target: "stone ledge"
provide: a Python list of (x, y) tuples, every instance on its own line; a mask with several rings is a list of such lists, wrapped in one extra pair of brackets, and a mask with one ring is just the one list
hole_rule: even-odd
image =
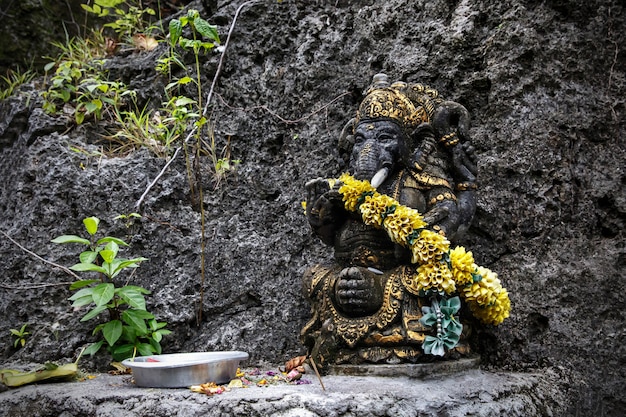
[(194, 393), (187, 389), (160, 389), (136, 387), (128, 376), (97, 375), (94, 379), (77, 382), (51, 383), (25, 386), (0, 393), (0, 416), (97, 416), (101, 417), (178, 416), (201, 416), (214, 415), (306, 417), (321, 416), (483, 416), (557, 416), (562, 414), (564, 397), (558, 385), (558, 377), (554, 372), (534, 373), (501, 373), (472, 369), (452, 375), (415, 379), (403, 377), (349, 376), (323, 376), (325, 392), (314, 376), (307, 375), (313, 384), (305, 385), (276, 385), (238, 389), (212, 396)]
[(433, 375), (442, 376), (450, 374), (455, 374), (478, 367), (480, 363), (480, 359), (477, 355), (476, 357), (434, 362), (430, 363), (388, 365), (389, 364), (363, 365), (329, 365), (329, 373), (333, 375), (360, 376), (399, 377), (422, 378), (428, 378)]

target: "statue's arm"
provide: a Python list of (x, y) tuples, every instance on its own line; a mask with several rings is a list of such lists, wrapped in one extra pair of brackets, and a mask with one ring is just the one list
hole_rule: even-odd
[(448, 238), (453, 238), (459, 227), (461, 218), (457, 200), (457, 197), (451, 189), (447, 187), (433, 187), (427, 194), (428, 198), (427, 205), (428, 209), (424, 215), (424, 219), (428, 224), (430, 229), (437, 231), (442, 230)]
[(342, 197), (336, 189), (331, 189), (328, 180), (320, 178), (310, 181), (306, 185), (307, 196), (306, 205), (306, 216), (312, 229), (321, 239), (325, 243), (329, 245), (334, 245), (335, 235), (337, 231), (347, 217), (347, 213), (343, 206)]

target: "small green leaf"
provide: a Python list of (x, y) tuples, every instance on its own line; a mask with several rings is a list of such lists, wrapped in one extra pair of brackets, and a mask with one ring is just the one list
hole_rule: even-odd
[(107, 270), (106, 270), (100, 266), (94, 264), (88, 263), (80, 263), (72, 266), (68, 269), (79, 272), (98, 272), (102, 273), (107, 274)]
[(62, 235), (50, 241), (53, 243), (63, 244), (64, 243), (78, 243), (88, 245), (90, 244), (90, 241), (88, 240), (75, 235)]
[(126, 268), (135, 268), (139, 266), (138, 263), (141, 262), (149, 260), (147, 258), (139, 257), (140, 258), (136, 258), (129, 260), (124, 260), (119, 263), (114, 269), (114, 275), (116, 275), (122, 270)]
[(161, 347), (160, 342), (158, 342), (153, 338), (152, 337), (149, 341), (153, 349), (153, 352), (157, 354), (161, 354), (162, 350)]
[(143, 287), (131, 285), (126, 285), (128, 286), (121, 287), (120, 290), (131, 289), (139, 292), (143, 294), (150, 294), (151, 292)]
[(91, 304), (93, 301), (93, 299), (91, 295), (85, 295), (74, 300), (73, 304), (72, 302), (72, 308), (76, 308)]
[(203, 19), (198, 17), (194, 19), (194, 26), (199, 33), (204, 37), (214, 41), (219, 42), (219, 36), (217, 31), (217, 27), (209, 24), (208, 22)]
[(98, 306), (96, 307), (81, 318), (81, 322), (87, 321), (95, 317), (99, 314), (107, 309), (106, 305), (101, 305), (103, 306)]
[(175, 45), (180, 37), (182, 33), (182, 24), (180, 20), (176, 19), (172, 19), (169, 24), (169, 28), (170, 40), (171, 45)]
[(150, 315), (150, 317), (146, 317), (139, 313), (147, 313), (146, 312), (142, 310), (128, 309), (122, 314), (122, 318), (127, 324), (135, 329), (142, 335), (145, 335), (147, 332), (147, 328), (146, 324), (144, 320), (152, 318), (154, 316), (148, 313)]
[(98, 307), (106, 305), (113, 298), (115, 289), (114, 284), (110, 283), (103, 283), (96, 286), (93, 290), (93, 299), (95, 303)]
[(99, 252), (103, 260), (109, 264), (113, 262), (117, 253), (117, 251), (112, 250), (108, 249), (104, 249)]
[(99, 223), (101, 221), (96, 217), (88, 217), (83, 220), (83, 222), (88, 233), (93, 236), (97, 232)]
[(111, 354), (114, 359), (120, 361), (132, 357), (135, 349), (135, 346), (132, 344), (123, 344), (125, 345), (115, 346), (111, 349)]
[(107, 324), (105, 323), (101, 323), (96, 326), (92, 332), (92, 335), (95, 335), (102, 331), (103, 327)]
[(154, 353), (155, 351), (151, 344), (145, 343), (140, 343), (137, 347), (137, 349), (142, 356), (148, 356)]
[(92, 344), (83, 351), (83, 354), (88, 354), (92, 356), (99, 351), (102, 346), (104, 341), (100, 341)]
[(123, 240), (118, 238), (107, 236), (102, 238), (97, 241), (97, 245), (112, 242), (116, 243), (119, 246), (128, 246), (130, 245)]
[(179, 97), (175, 102), (175, 106), (177, 107), (181, 107), (185, 106), (189, 104), (194, 104), (197, 102), (187, 97)]
[[(94, 288), (83, 288), (78, 291), (70, 297), (67, 300), (74, 301), (80, 298), (87, 296), (91, 297), (93, 293)], [(81, 282), (86, 282), (84, 281), (78, 281)]]
[(127, 303), (130, 307), (140, 310), (146, 310), (146, 305), (144, 297), (142, 293), (133, 289), (123, 288), (117, 290), (124, 290), (117, 292), (118, 296)]
[(118, 340), (122, 334), (122, 328), (123, 326), (121, 320), (112, 320), (105, 324), (102, 330), (104, 338), (110, 346), (113, 346)]
[(79, 256), (81, 263), (94, 263), (97, 257), (98, 253), (99, 252), (89, 250), (81, 253)]
[(91, 114), (98, 110), (98, 106), (92, 101), (87, 103), (86, 102), (85, 106), (87, 113)]

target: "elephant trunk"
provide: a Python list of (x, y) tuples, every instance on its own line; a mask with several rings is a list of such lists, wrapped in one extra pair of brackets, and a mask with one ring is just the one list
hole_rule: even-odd
[(355, 165), (355, 178), (362, 180), (368, 180), (375, 189), (384, 182), (392, 169), (393, 163), (393, 156), (380, 147), (376, 146), (375, 142), (368, 142), (359, 153)]

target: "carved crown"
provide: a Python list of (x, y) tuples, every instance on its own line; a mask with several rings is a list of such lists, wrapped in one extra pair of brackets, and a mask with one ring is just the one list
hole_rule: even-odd
[(429, 120), (429, 116), (423, 106), (420, 105), (416, 106), (409, 96), (404, 91), (406, 86), (402, 83), (396, 83), (389, 85), (386, 74), (376, 74), (373, 79), (373, 83), (367, 91), (366, 96), (359, 106), (356, 117), (356, 124), (367, 121), (386, 120), (393, 120), (405, 129), (415, 128), (420, 124)]

